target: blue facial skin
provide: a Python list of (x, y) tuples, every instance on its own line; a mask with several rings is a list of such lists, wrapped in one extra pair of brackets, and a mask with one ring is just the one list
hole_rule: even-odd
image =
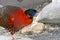
[(29, 17), (33, 17), (37, 12), (37, 10), (33, 9), (29, 9), (24, 12), (29, 15), (31, 16)]

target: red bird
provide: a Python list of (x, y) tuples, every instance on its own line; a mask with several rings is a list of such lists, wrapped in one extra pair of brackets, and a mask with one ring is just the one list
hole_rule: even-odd
[[(33, 19), (33, 17), (36, 13), (37, 11), (33, 9), (29, 9), (25, 11), (25, 10), (19, 7), (8, 5), (9, 6), (4, 6), (2, 9), (2, 13), (1, 14), (2, 16), (0, 18), (0, 25), (4, 27), (6, 29), (12, 34), (10, 35), (14, 35), (16, 31), (17, 32), (18, 31), (24, 27), (32, 23)], [(14, 36), (12, 36), (13, 38), (14, 40)]]

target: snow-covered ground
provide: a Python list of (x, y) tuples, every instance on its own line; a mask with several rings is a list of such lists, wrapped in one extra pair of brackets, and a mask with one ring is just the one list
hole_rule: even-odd
[[(60, 27), (57, 26), (59, 25), (50, 25), (53, 27), (58, 29), (50, 30), (52, 29), (48, 30), (50, 29), (45, 29), (42, 33), (29, 35), (22, 34), (18, 33), (20, 32), (16, 33), (16, 36), (17, 40), (60, 40)], [(12, 40), (12, 38), (9, 33), (8, 33), (4, 31), (2, 31), (3, 33), (0, 32), (0, 40)], [(49, 28), (49, 25), (48, 26)]]
[[(21, 36), (23, 37), (20, 36), (17, 36), (17, 40), (60, 40), (60, 30), (56, 31), (50, 33), (46, 31), (44, 33), (40, 34), (38, 34), (30, 36), (29, 35), (26, 37)], [(0, 35), (0, 40), (12, 40), (11, 36), (8, 36)]]
[[(1, 35), (0, 38), (0, 40), (12, 40), (11, 36), (5, 36)], [(16, 40), (34, 40), (30, 38), (25, 37), (27, 38), (21, 37)]]

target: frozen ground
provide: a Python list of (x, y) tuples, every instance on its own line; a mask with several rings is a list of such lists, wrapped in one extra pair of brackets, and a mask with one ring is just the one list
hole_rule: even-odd
[[(28, 36), (22, 37), (24, 36), (17, 36), (17, 40), (60, 40), (60, 30), (53, 32), (50, 33), (46, 31), (44, 33), (40, 34), (39, 34)], [(5, 36), (7, 35), (3, 36), (5, 35), (0, 35), (0, 40), (12, 40), (11, 36)]]
[[(54, 24), (55, 28), (59, 28), (59, 29), (51, 30), (46, 29), (48, 30), (46, 30), (42, 33), (29, 35), (20, 34), (19, 32), (15, 34), (17, 35), (16, 36), (17, 40), (60, 40), (60, 31), (60, 27), (58, 27), (55, 25)], [(0, 40), (12, 40), (11, 35), (10, 37), (9, 33), (3, 32), (2, 35), (0, 31)]]
[[(11, 40), (13, 39), (9, 36), (5, 36), (1, 35), (0, 38), (0, 40)], [(25, 37), (27, 38), (21, 37), (20, 37), (16, 40), (32, 40), (32, 39)]]

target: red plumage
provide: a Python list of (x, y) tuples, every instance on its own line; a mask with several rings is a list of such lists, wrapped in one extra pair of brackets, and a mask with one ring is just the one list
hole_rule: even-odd
[(9, 30), (12, 35), (13, 35), (13, 34), (21, 29), (26, 26), (32, 23), (33, 19), (31, 19), (29, 15), (25, 14), (25, 10), (21, 8), (13, 6), (6, 6), (1, 9), (3, 9), (3, 13), (1, 14), (4, 16), (2, 16), (6, 24), (7, 25), (3, 25), (2, 23), (2, 26), (8, 30), (8, 32)]
[[(30, 9), (26, 11), (23, 9), (19, 7), (16, 7), (16, 6), (10, 6), (9, 5), (2, 8), (2, 13), (0, 18), (0, 26), (4, 27), (6, 29), (11, 33), (11, 35), (14, 35), (15, 34), (15, 32), (19, 31), (21, 29), (24, 27), (32, 23), (33, 20), (33, 16), (36, 11), (32, 9), (33, 11), (31, 11)], [(15, 39), (14, 36), (12, 36), (13, 37), (13, 40)], [(32, 13), (29, 12), (32, 12)], [(30, 14), (33, 14), (33, 15)], [(30, 11), (29, 11), (30, 10)], [(28, 12), (27, 11), (28, 11)], [(33, 12), (34, 11), (34, 12)]]
[[(17, 31), (21, 29), (24, 27), (32, 23), (32, 19), (31, 20), (29, 15), (27, 15), (25, 14), (23, 9), (19, 9), (19, 10), (14, 10), (13, 14), (14, 13), (14, 17), (13, 20), (11, 19), (11, 20), (9, 20), (10, 22), (9, 23), (11, 23), (13, 25), (13, 27), (11, 26), (11, 28), (9, 28), (10, 29), (11, 34), (14, 34)], [(14, 20), (14, 21), (13, 20)], [(12, 21), (13, 21), (13, 22)]]

